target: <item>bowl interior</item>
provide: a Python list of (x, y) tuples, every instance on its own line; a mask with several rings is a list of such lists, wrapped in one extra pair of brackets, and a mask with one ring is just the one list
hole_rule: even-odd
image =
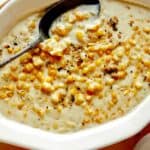
[(60, 0), (57, 0), (26, 0), (27, 1), (21, 0), (11, 0), (9, 3), (0, 10), (0, 18), (1, 26), (0, 35), (0, 39), (7, 34), (14, 25), (20, 20), (24, 17), (36, 11), (40, 11), (40, 10), (45, 8), (58, 1)]
[[(77, 133), (65, 135), (58, 135), (36, 129), (11, 121), (7, 120), (7, 119), (0, 116), (0, 130), (1, 128), (0, 140), (10, 143), (16, 144), (27, 147), (32, 148), (51, 149), (66, 149), (90, 149), (96, 147), (102, 147), (116, 142), (131, 136), (136, 133), (144, 127), (150, 120), (150, 108), (149, 110), (150, 102), (150, 95), (137, 108), (130, 113), (123, 117), (108, 123), (101, 126), (96, 127), (92, 129), (88, 129), (84, 131), (80, 131)], [(25, 0), (27, 1), (21, 0), (12, 0), (5, 6), (0, 11), (0, 21), (1, 25), (0, 34), (0, 39), (7, 34), (16, 23), (21, 19), (27, 15), (31, 13), (47, 7), (53, 3), (57, 2), (59, 0)]]

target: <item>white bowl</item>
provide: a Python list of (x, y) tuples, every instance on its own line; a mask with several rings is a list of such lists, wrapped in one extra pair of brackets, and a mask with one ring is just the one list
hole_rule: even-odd
[[(28, 148), (39, 149), (44, 150), (48, 150), (52, 149), (53, 150), (58, 149), (73, 150), (88, 149), (101, 148), (120, 141), (132, 136), (139, 132), (142, 129), (150, 122), (150, 95), (144, 101), (133, 110), (125, 116), (105, 124), (98, 126), (94, 128), (83, 130), (75, 133), (65, 134), (56, 134), (27, 126), (7, 119), (4, 116), (0, 115), (0, 141), (21, 146)], [(32, 12), (43, 8), (58, 0), (12, 0), (5, 6), (0, 11), (0, 38), (2, 38), (11, 28), (18, 20), (27, 14)]]

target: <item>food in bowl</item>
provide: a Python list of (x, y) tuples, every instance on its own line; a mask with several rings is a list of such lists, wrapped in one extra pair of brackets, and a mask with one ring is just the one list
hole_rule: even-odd
[[(73, 132), (98, 125), (120, 117), (124, 115), (137, 106), (145, 97), (149, 95), (150, 87), (150, 14), (149, 9), (142, 7), (113, 0), (105, 0), (102, 4), (103, 8), (100, 17), (97, 16), (98, 11), (97, 6), (80, 6), (64, 14), (57, 19), (50, 30), (51, 37), (43, 42), (38, 44), (34, 49), (19, 58), (6, 66), (0, 69), (0, 112), (9, 118), (37, 128), (60, 133)], [(0, 44), (0, 61), (16, 53), (26, 46), (30, 42), (34, 40), (38, 34), (38, 23), (44, 12), (39, 12), (25, 19), (14, 27), (7, 36), (3, 38)]]

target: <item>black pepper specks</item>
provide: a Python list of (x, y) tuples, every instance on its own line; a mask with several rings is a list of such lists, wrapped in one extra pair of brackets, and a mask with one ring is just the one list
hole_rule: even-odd
[(111, 20), (108, 21), (108, 25), (114, 30), (112, 31), (118, 31), (118, 27), (117, 26), (119, 22), (118, 18), (115, 16), (109, 19)]

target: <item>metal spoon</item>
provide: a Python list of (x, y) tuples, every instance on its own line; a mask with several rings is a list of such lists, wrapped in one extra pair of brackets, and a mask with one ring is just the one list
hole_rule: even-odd
[(101, 5), (100, 0), (61, 0), (57, 2), (50, 6), (47, 12), (42, 18), (39, 24), (39, 34), (38, 38), (37, 38), (25, 48), (20, 52), (11, 57), (6, 60), (5, 60), (2, 62), (0, 62), (0, 68), (4, 66), (17, 58), (27, 52), (33, 48), (39, 43), (48, 38), (49, 38), (49, 31), (52, 24), (54, 20), (62, 14), (69, 10), (70, 10), (80, 5), (84, 4), (86, 5), (99, 4), (99, 11), (100, 13)]

